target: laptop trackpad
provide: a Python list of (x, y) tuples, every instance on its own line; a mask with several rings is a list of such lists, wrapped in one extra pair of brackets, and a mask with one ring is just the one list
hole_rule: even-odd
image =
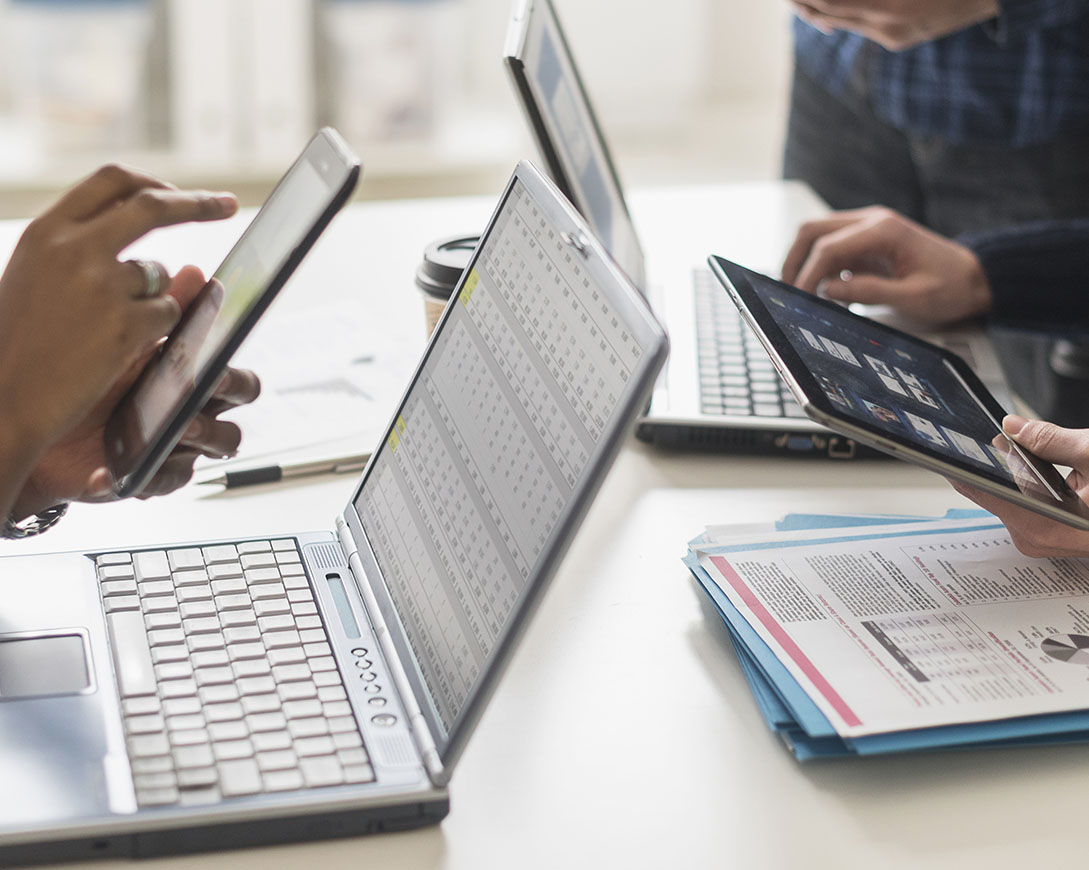
[(83, 637), (78, 634), (61, 634), (50, 636), (26, 637), (11, 639), (0, 638), (0, 699), (10, 699), (54, 695), (77, 694), (89, 688), (90, 684)]

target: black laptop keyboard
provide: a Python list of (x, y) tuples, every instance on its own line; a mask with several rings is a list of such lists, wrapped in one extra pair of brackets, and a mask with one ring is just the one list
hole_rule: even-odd
[(711, 415), (803, 418), (805, 414), (779, 376), (758, 338), (743, 320), (735, 305), (710, 270), (700, 269), (694, 271), (694, 289), (701, 404), (702, 413)]

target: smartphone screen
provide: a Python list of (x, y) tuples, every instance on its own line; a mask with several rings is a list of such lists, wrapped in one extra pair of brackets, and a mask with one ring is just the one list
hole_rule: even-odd
[(140, 491), (176, 444), (189, 421), (207, 401), (234, 351), (350, 194), (359, 176), (359, 162), (335, 132), (326, 128), (315, 137), (284, 176), (229, 254), (186, 311), (183, 317), (115, 411), (106, 431), (106, 451), (116, 493), (123, 496)]

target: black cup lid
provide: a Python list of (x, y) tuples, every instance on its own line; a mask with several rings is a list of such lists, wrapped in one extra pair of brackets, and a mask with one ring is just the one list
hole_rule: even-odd
[(444, 300), (448, 299), (470, 260), (479, 240), (479, 235), (449, 237), (434, 242), (425, 247), (423, 259), (417, 270), (415, 278), (417, 286), (429, 295)]

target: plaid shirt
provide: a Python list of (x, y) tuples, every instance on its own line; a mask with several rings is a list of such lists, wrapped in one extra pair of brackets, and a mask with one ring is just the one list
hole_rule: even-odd
[(1023, 146), (1050, 141), (1063, 133), (1089, 130), (1089, 0), (1000, 0), (1000, 17), (901, 52), (890, 52), (855, 34), (839, 30), (828, 36), (795, 18), (795, 63), (809, 76), (823, 83), (834, 96), (844, 94), (857, 63), (863, 62), (871, 108), (882, 119), (910, 135), (935, 138), (951, 144)]

